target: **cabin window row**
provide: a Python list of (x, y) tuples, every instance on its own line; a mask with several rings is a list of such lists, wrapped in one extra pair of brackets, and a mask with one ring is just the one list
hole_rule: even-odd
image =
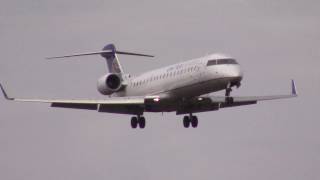
[(173, 71), (160, 75), (151, 77), (151, 78), (146, 79), (135, 82), (133, 82), (129, 83), (133, 86), (137, 86), (140, 85), (153, 81), (162, 79), (170, 77), (173, 77), (177, 75), (188, 73), (195, 71), (199, 69), (199, 67), (195, 66), (193, 67), (191, 67), (183, 69), (177, 71)]

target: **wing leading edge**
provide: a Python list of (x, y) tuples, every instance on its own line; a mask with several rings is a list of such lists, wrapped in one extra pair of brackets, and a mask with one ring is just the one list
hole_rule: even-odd
[(216, 103), (228, 103), (228, 98), (231, 98), (231, 101), (234, 103), (245, 103), (261, 101), (270, 100), (283, 99), (296, 97), (298, 96), (294, 80), (291, 80), (291, 94), (283, 95), (262, 96), (244, 96), (240, 97), (234, 96), (236, 97), (214, 96), (209, 96), (211, 102)]
[(194, 98), (187, 102), (187, 104), (178, 108), (176, 113), (179, 115), (180, 114), (198, 113), (200, 112), (215, 111), (220, 109), (221, 108), (234, 107), (239, 106), (256, 104), (259, 101), (271, 100), (282, 99), (297, 97), (298, 96), (294, 80), (292, 80), (291, 83), (291, 94), (282, 95), (262, 96), (245, 96), (239, 97), (233, 96), (235, 97), (229, 96), (230, 97), (222, 96), (209, 96), (211, 95), (196, 97), (198, 98)]
[(144, 97), (136, 96), (138, 97), (115, 97), (102, 100), (77, 100), (69, 99), (71, 100), (57, 99), (31, 99), (15, 98), (9, 97), (4, 88), (0, 83), (0, 87), (5, 99), (12, 101), (25, 102), (30, 102), (47, 103), (51, 103), (51, 106), (54, 107), (70, 108), (81, 109), (97, 110), (99, 105), (143, 105), (144, 103)]

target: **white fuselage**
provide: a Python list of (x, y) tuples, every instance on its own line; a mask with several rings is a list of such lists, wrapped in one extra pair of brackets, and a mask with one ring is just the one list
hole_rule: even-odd
[(160, 95), (174, 97), (191, 97), (209, 93), (225, 89), (228, 84), (235, 85), (239, 85), (242, 78), (242, 73), (239, 64), (235, 63), (231, 64), (214, 64), (208, 65), (208, 61), (215, 60), (215, 61), (232, 59), (226, 56), (215, 54), (179, 63), (144, 73), (138, 76), (124, 78), (127, 87), (122, 91), (115, 93), (114, 96), (125, 96)]

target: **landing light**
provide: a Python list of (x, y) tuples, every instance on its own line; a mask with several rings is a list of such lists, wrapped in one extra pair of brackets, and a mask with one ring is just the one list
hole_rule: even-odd
[(201, 97), (199, 97), (198, 100), (201, 101), (204, 99)]
[(155, 102), (159, 102), (160, 100), (160, 98), (155, 98), (153, 99)]

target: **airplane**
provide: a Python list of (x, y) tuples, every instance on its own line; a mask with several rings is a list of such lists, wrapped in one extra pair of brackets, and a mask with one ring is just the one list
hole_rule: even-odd
[[(233, 87), (240, 87), (243, 76), (239, 63), (232, 57), (222, 54), (211, 54), (198, 58), (182, 62), (133, 76), (124, 72), (117, 55), (129, 55), (136, 56), (155, 57), (151, 55), (121, 51), (117, 50), (114, 44), (108, 44), (101, 51), (68, 55), (48, 58), (46, 59), (53, 59), (92, 55), (100, 55), (107, 61), (108, 73), (99, 78), (97, 84), (97, 90), (102, 94), (109, 97), (99, 100), (34, 99), (25, 99), (9, 97), (4, 88), (0, 83), (1, 90), (6, 100), (25, 102), (51, 103), (51, 107), (80, 109), (89, 110), (95, 110), (100, 112), (126, 114), (131, 115), (131, 127), (134, 129), (139, 128), (143, 129), (146, 125), (146, 121), (143, 115), (146, 112), (176, 112), (177, 115), (185, 115), (182, 122), (185, 128), (191, 127), (196, 128), (198, 125), (198, 118), (193, 114), (210, 111), (215, 111), (224, 108), (255, 104), (259, 101), (289, 98), (298, 97), (294, 80), (291, 80), (291, 93), (283, 95), (263, 96), (242, 96), (244, 97), (231, 96)], [(225, 96), (215, 96), (211, 93), (224, 90)]]

